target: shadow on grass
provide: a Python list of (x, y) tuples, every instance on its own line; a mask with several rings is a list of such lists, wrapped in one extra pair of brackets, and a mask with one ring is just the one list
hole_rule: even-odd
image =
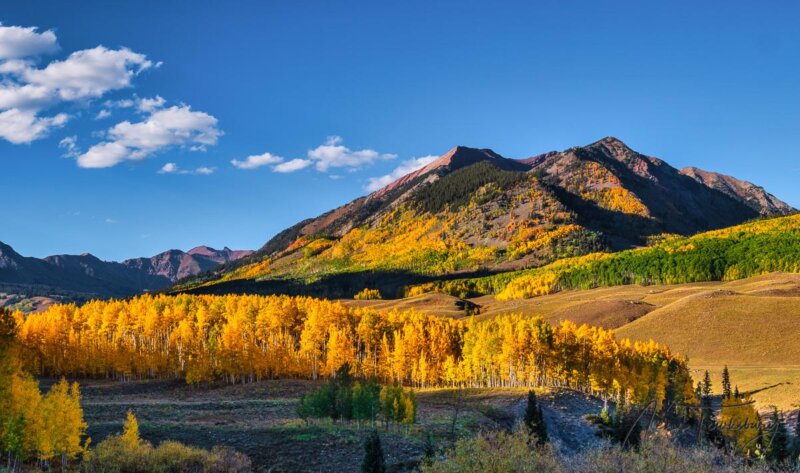
[(350, 298), (365, 288), (378, 289), (385, 298), (398, 298), (403, 296), (403, 287), (430, 282), (490, 276), (499, 273), (499, 271), (481, 270), (478, 271), (440, 275), (424, 275), (407, 271), (368, 271), (353, 273), (343, 273), (325, 276), (313, 281), (297, 279), (239, 280), (222, 282), (211, 286), (194, 288), (180, 292), (191, 294), (256, 294), (267, 295), (282, 294), (294, 296), (310, 296), (326, 298)]

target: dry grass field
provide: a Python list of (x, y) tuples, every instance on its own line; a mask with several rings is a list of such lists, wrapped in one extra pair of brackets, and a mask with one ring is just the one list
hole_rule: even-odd
[(800, 404), (800, 274), (774, 273), (736, 281), (644, 286), (633, 285), (564, 292), (528, 299), (499, 301), (490, 295), (464, 301), (443, 294), (428, 294), (407, 299), (380, 301), (348, 301), (344, 303), (375, 307), (379, 309), (412, 308), (443, 316), (465, 317), (466, 313), (462, 308), (466, 302), (477, 305), (477, 318), (484, 319), (510, 312), (541, 315), (551, 323), (567, 320), (615, 329), (619, 337), (641, 340), (653, 339), (688, 357), (692, 368), (699, 376), (706, 368), (713, 374), (718, 388), (721, 369), (726, 363), (731, 370), (734, 382), (743, 390), (756, 391), (754, 398), (763, 409), (773, 404), (783, 409), (794, 409), (795, 403)]

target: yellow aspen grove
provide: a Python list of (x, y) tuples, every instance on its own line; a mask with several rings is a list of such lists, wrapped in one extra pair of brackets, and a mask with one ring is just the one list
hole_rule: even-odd
[(47, 445), (43, 445), (47, 440), (44, 436), (45, 428), (43, 414), (40, 408), (42, 397), (37, 382), (28, 375), (17, 374), (13, 376), (11, 386), (11, 416), (23, 419), (24, 427), (22, 434), (22, 440), (21, 457), (37, 457), (42, 448), (49, 451), (50, 449)]
[(85, 447), (81, 442), (87, 428), (80, 405), (80, 393), (77, 383), (69, 384), (63, 377), (60, 382), (52, 386), (50, 390), (42, 400), (40, 406), (43, 416), (44, 431), (42, 434), (46, 440), (40, 450), (40, 458), (46, 460), (54, 456), (60, 456), (62, 465), (84, 451)]
[(267, 378), (330, 377), (346, 362), (355, 377), (377, 377), (384, 382), (420, 386), (561, 386), (610, 397), (624, 391), (634, 403), (690, 398), (692, 387), (685, 360), (657, 343), (616, 340), (611, 330), (565, 322), (553, 327), (539, 317), (508, 314), (483, 321), (433, 317), (413, 310), (381, 312), (366, 308), (348, 308), (338, 302), (306, 297), (239, 295), (215, 296), (169, 295), (145, 295), (126, 300), (94, 301), (82, 306), (54, 305), (44, 312), (30, 314), (21, 322), (18, 338), (27, 370), (42, 376), (81, 376), (115, 378), (182, 378), (192, 383), (224, 379), (233, 384)]
[(15, 434), (19, 436), (21, 441), (14, 454), (18, 459), (34, 458), (46, 465), (55, 458), (60, 459), (60, 463), (63, 467), (87, 450), (90, 439), (84, 440), (87, 425), (84, 421), (82, 409), (80, 405), (80, 393), (77, 383), (70, 384), (64, 379), (52, 386), (46, 395), (42, 396), (37, 382), (28, 374), (19, 373), (12, 375), (10, 396), (11, 402), (10, 417), (15, 420), (15, 426), (18, 430)]

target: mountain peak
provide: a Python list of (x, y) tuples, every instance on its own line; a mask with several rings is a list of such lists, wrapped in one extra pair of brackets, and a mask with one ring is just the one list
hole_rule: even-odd
[[(217, 250), (208, 246), (204, 245), (199, 245), (187, 251), (188, 254), (193, 255), (197, 254), (204, 255), (208, 255), (212, 254), (217, 253)], [(223, 250), (223, 251), (227, 250), (227, 247)]]
[(617, 159), (624, 158), (636, 152), (633, 150), (622, 141), (612, 136), (608, 136), (586, 146), (583, 149), (594, 150), (602, 150), (604, 153)]
[(526, 171), (530, 169), (529, 165), (522, 161), (505, 158), (492, 150), (487, 148), (475, 148), (459, 145), (454, 147), (426, 166), (410, 173), (400, 178), (371, 194), (370, 198), (378, 198), (384, 196), (393, 190), (401, 187), (418, 177), (428, 174), (435, 171), (439, 174), (450, 172), (484, 161), (489, 161), (502, 170)]
[(490, 149), (484, 149), (472, 148), (464, 146), (456, 146), (450, 150), (428, 166), (429, 168), (433, 169), (446, 166), (453, 170), (483, 161), (493, 161), (504, 160), (504, 158)]
[(691, 178), (698, 182), (723, 193), (747, 205), (763, 215), (785, 215), (796, 211), (791, 206), (781, 201), (761, 187), (750, 182), (734, 178), (734, 177), (714, 172), (707, 171), (691, 166), (680, 169), (680, 174)]

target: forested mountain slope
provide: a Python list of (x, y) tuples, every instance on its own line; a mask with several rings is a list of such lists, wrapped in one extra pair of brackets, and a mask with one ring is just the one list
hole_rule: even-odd
[(735, 226), (698, 234), (691, 237), (671, 237), (648, 247), (613, 253), (596, 253), (574, 258), (567, 258), (539, 268), (505, 273), (484, 277), (437, 281), (412, 287), (406, 291), (410, 294), (437, 291), (458, 295), (462, 297), (490, 294), (496, 294), (499, 299), (528, 298), (570, 289), (584, 289), (631, 284), (673, 284), (706, 281), (734, 280), (774, 272), (800, 272), (800, 213), (789, 216), (758, 220)]
[(304, 284), (333, 278), (323, 295), (344, 296), (364, 285), (379, 283), (393, 287), (428, 278), (539, 267), (558, 259), (638, 247), (666, 235), (685, 235), (733, 225), (758, 217), (788, 214), (794, 210), (759, 187), (730, 177), (699, 171), (678, 170), (662, 160), (637, 153), (615, 138), (606, 138), (590, 145), (519, 160), (507, 159), (490, 150), (456, 147), (424, 168), (407, 175), (377, 191), (313, 219), (305, 220), (279, 233), (253, 255), (215, 269), (179, 288), (215, 292), (292, 292)]

